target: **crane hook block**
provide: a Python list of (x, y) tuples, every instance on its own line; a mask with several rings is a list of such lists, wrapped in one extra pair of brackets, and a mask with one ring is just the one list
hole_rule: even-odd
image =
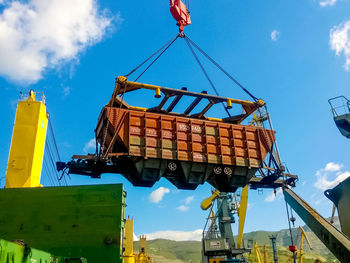
[(187, 9), (186, 5), (180, 0), (170, 0), (170, 11), (172, 15), (177, 22), (177, 26), (179, 26), (179, 31), (181, 36), (183, 36), (184, 27), (191, 24), (190, 15), (189, 11)]

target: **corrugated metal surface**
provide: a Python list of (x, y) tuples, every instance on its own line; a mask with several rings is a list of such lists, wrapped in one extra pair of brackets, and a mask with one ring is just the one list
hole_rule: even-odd
[[(97, 137), (99, 142), (105, 144), (105, 148), (107, 148), (111, 140), (113, 133), (119, 125), (117, 140), (112, 152), (124, 152), (131, 156), (138, 156), (146, 158), (159, 158), (163, 159), (227, 165), (236, 166), (259, 167), (271, 148), (274, 141), (274, 131), (252, 126), (239, 125), (180, 117), (110, 107), (106, 107), (102, 115), (108, 120), (109, 124), (100, 120), (97, 131)], [(105, 135), (107, 124), (109, 132)]]

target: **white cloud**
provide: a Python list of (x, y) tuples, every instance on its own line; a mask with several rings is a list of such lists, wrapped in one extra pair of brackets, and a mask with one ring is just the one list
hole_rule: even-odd
[(276, 191), (276, 195), (274, 192), (272, 192), (266, 197), (264, 201), (267, 202), (273, 202), (273, 201), (282, 199), (283, 193), (281, 188), (280, 188)]
[(56, 69), (63, 65), (63, 63), (78, 59), (78, 55), (88, 47), (102, 40), (107, 30), (111, 28), (113, 20), (119, 22), (122, 20), (107, 14), (107, 10), (99, 11), (95, 0), (30, 0), (26, 2), (20, 1), (6, 1), (4, 10), (0, 14), (0, 74), (8, 79), (25, 84), (29, 84), (37, 82), (42, 76), (43, 72), (47, 69)]
[(271, 40), (276, 42), (279, 38), (280, 34), (280, 32), (275, 29), (271, 32), (271, 33), (270, 37), (271, 35)]
[(181, 205), (176, 208), (176, 209), (182, 212), (188, 211), (189, 207), (185, 205)]
[(202, 237), (202, 232), (204, 232), (200, 229), (193, 231), (175, 231), (171, 230), (163, 231), (159, 231), (151, 233), (145, 234), (147, 240), (161, 239), (165, 239), (177, 241), (201, 241)]
[(63, 96), (66, 97), (70, 94), (70, 87), (68, 86), (64, 86), (63, 89)]
[(350, 20), (344, 23), (333, 27), (330, 31), (330, 42), (331, 50), (334, 50), (338, 56), (340, 55), (344, 55), (345, 57), (345, 62), (344, 67), (346, 71), (348, 71), (350, 67)]
[(84, 152), (87, 153), (90, 151), (88, 150), (95, 150), (96, 148), (96, 142), (95, 138), (91, 139), (90, 138), (89, 142), (86, 143), (83, 149)]
[(192, 196), (188, 196), (187, 199), (186, 197), (184, 201), (185, 205), (189, 205), (194, 199), (194, 198), (193, 194)]
[(139, 241), (138, 235), (137, 237), (135, 233), (133, 233), (133, 241)]
[(317, 189), (323, 190), (323, 191), (334, 187), (344, 180), (350, 176), (350, 172), (348, 171), (343, 172), (339, 170), (343, 167), (342, 166), (341, 164), (329, 163), (325, 166), (326, 167), (317, 171), (316, 174), (317, 179), (314, 185)]
[(328, 162), (330, 163), (327, 163), (325, 168), (324, 169), (325, 171), (336, 172), (334, 171), (339, 171), (342, 167), (344, 165), (340, 164), (337, 164), (332, 162)]
[(322, 0), (324, 1), (320, 1), (319, 3), (321, 7), (329, 6), (333, 6), (336, 2), (338, 0)]
[(168, 188), (160, 187), (159, 188), (153, 191), (149, 196), (149, 198), (150, 202), (154, 203), (158, 203), (163, 199), (164, 195), (170, 192), (170, 190)]

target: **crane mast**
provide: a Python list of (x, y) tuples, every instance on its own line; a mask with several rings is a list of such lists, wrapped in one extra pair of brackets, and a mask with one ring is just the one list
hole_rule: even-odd
[(19, 101), (18, 103), (10, 150), (6, 176), (6, 188), (33, 187), (37, 187), (41, 186), (40, 181), (46, 136), (48, 121), (48, 114), (46, 110), (45, 99), (44, 95), (41, 100), (36, 100), (36, 95), (33, 90), (30, 90), (28, 98), (23, 101)]

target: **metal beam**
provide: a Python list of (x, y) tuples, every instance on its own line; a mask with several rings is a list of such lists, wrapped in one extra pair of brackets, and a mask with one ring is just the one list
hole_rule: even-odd
[(117, 83), (116, 87), (117, 91), (115, 95), (121, 94), (140, 89), (159, 90), (165, 94), (178, 95), (182, 94), (183, 95), (202, 98), (205, 98), (209, 100), (215, 101), (215, 103), (231, 101), (231, 103), (249, 106), (256, 106), (256, 108), (264, 105), (263, 101), (258, 102), (260, 103), (250, 101), (230, 98), (218, 96), (201, 93), (193, 92), (182, 90), (175, 89), (153, 85), (135, 82), (129, 81), (123, 76), (119, 76), (117, 79)]
[[(184, 95), (182, 94), (178, 94), (180, 95), (176, 95), (176, 96), (173, 100), (169, 106), (166, 111), (168, 113), (172, 111), (178, 103), (182, 97)], [(186, 88), (182, 88), (182, 90), (187, 90)]]
[(303, 199), (290, 189), (284, 187), (284, 191), (283, 191), (285, 199), (290, 206), (295, 210), (302, 219), (308, 226), (324, 244), (341, 262), (350, 262), (350, 239), (343, 233), (337, 229), (332, 225), (325, 219)]
[[(196, 99), (195, 97), (195, 99), (184, 112), (185, 115), (187, 115), (199, 104), (202, 99), (202, 98), (197, 97)], [(207, 94), (205, 91), (202, 91), (202, 93)]]

